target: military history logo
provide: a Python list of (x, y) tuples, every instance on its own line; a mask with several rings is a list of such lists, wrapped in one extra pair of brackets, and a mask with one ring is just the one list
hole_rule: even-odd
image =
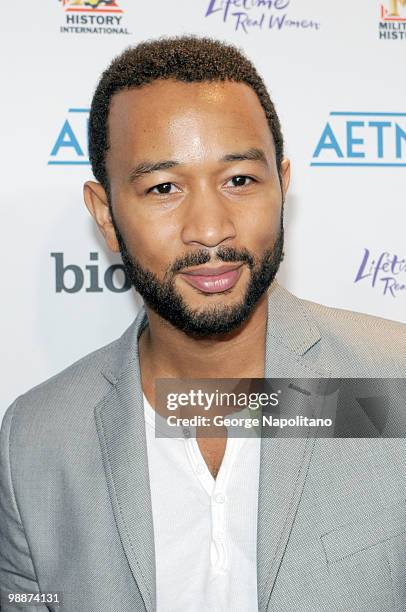
[(385, 4), (380, 1), (379, 39), (390, 40), (406, 40), (406, 0), (386, 0)]

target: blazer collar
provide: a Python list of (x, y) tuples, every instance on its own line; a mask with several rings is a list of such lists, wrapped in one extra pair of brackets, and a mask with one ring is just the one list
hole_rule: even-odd
[(112, 385), (116, 385), (120, 377), (131, 362), (138, 357), (138, 339), (143, 329), (148, 323), (148, 318), (144, 306), (142, 306), (139, 311), (136, 317), (129, 327), (125, 330), (121, 337), (108, 346), (113, 349), (109, 352), (109, 359), (102, 369), (102, 374)]
[[(302, 356), (321, 339), (321, 334), (315, 323), (311, 319), (303, 301), (298, 298), (285, 289), (275, 280), (268, 291), (268, 313), (266, 349), (267, 347), (266, 361), (270, 361), (270, 351), (275, 353), (279, 347), (298, 356)], [(148, 321), (145, 308), (141, 307), (140, 311), (133, 322), (126, 330), (119, 339), (112, 344), (115, 349), (111, 352), (109, 361), (102, 370), (103, 375), (114, 385), (123, 371), (138, 352), (138, 338)]]
[(274, 280), (268, 292), (268, 313), (267, 344), (271, 347), (273, 338), (289, 350), (298, 355), (302, 355), (321, 339), (321, 334), (315, 323), (311, 319), (303, 301), (298, 298), (285, 289)]

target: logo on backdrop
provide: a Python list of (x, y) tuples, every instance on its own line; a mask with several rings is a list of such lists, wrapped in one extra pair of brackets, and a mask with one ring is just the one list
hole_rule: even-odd
[(384, 2), (380, 2), (379, 5), (380, 12), (379, 29), (379, 39), (390, 40), (406, 40), (406, 0), (387, 0)]
[(62, 4), (66, 12), (90, 12), (117, 13), (121, 13), (123, 12), (119, 7), (117, 0), (62, 0)]
[(219, 18), (233, 30), (242, 32), (246, 34), (258, 32), (258, 30), (277, 31), (288, 29), (293, 30), (320, 30), (320, 22), (314, 19), (299, 17), (291, 13), (291, 0), (207, 0), (207, 8), (205, 17), (215, 16)]
[(121, 9), (117, 0), (58, 0), (62, 6), (65, 16), (65, 22), (60, 28), (61, 33), (90, 34), (130, 34), (123, 20), (123, 10)]
[(66, 117), (57, 131), (57, 135), (52, 147), (47, 165), (89, 165), (88, 152), (88, 125), (89, 109), (76, 107), (74, 108), (69, 108)]
[(323, 128), (312, 157), (311, 166), (335, 166), (406, 167), (406, 113), (392, 112), (331, 112), (329, 120)]
[(77, 264), (68, 263), (65, 261), (63, 252), (53, 252), (49, 254), (54, 260), (54, 266), (55, 289), (56, 293), (60, 293), (64, 292), (69, 293), (87, 292), (98, 293), (108, 290), (115, 293), (122, 293), (131, 289), (131, 284), (126, 275), (123, 264), (114, 264), (110, 266), (101, 274), (98, 261), (99, 256), (97, 252), (89, 252), (89, 258), (92, 263), (83, 267)]
[(372, 255), (369, 249), (365, 248), (360, 265), (355, 277), (354, 283), (362, 282), (363, 284), (367, 284), (384, 295), (398, 297), (401, 293), (405, 294), (406, 290), (406, 258), (400, 258), (397, 254), (384, 251), (375, 256)]

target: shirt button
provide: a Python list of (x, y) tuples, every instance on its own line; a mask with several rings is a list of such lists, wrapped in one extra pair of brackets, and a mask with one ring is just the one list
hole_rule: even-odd
[(202, 475), (205, 471), (204, 465), (200, 464), (196, 467), (196, 473), (200, 475)]
[(183, 430), (182, 430), (185, 437), (190, 437), (191, 433), (190, 435), (190, 430), (187, 428), (183, 428)]
[(224, 538), (224, 532), (220, 531), (216, 531), (213, 535), (214, 535), (214, 540), (220, 542), (222, 542)]
[(225, 498), (224, 494), (220, 493), (217, 493), (214, 498), (215, 502), (219, 504), (220, 504), (224, 503), (226, 498)]

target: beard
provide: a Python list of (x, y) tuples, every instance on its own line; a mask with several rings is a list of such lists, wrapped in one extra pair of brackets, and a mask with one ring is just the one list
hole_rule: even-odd
[[(220, 304), (194, 309), (189, 307), (175, 287), (175, 276), (177, 272), (186, 270), (190, 266), (204, 265), (213, 258), (207, 249), (201, 249), (176, 260), (167, 270), (162, 281), (151, 271), (142, 267), (137, 258), (130, 254), (115, 221), (110, 206), (110, 212), (127, 278), (130, 283), (154, 312), (178, 329), (189, 335), (201, 338), (226, 334), (238, 328), (249, 317), (260, 298), (267, 290), (273, 281), (284, 257), (283, 248), (284, 243), (283, 204), (278, 235), (272, 246), (267, 249), (261, 258), (257, 258), (246, 249), (237, 249), (230, 247), (218, 247), (214, 261), (246, 263), (250, 271), (250, 278), (244, 296), (240, 302), (234, 305)], [(232, 288), (223, 292), (230, 293)]]

